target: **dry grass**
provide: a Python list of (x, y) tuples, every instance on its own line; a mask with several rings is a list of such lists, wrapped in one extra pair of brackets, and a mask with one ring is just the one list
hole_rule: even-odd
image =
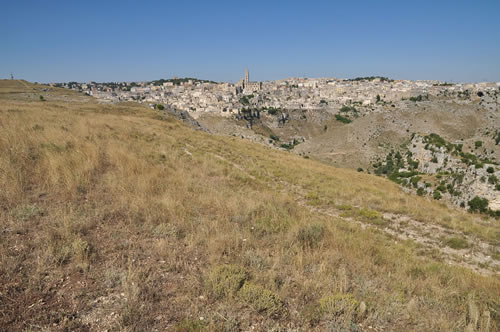
[[(371, 325), (385, 330), (461, 330), (470, 322), (467, 306), (472, 302), (480, 314), (489, 310), (492, 329), (500, 327), (500, 282), (497, 276), (480, 276), (466, 269), (450, 266), (419, 255), (411, 242), (397, 243), (376, 230), (362, 229), (356, 224), (310, 212), (297, 203), (293, 188), (300, 187), (310, 192), (315, 204), (349, 205), (357, 207), (352, 217), (377, 220), (381, 212), (388, 211), (406, 214), (428, 223), (443, 223), (491, 242), (498, 241), (498, 227), (490, 220), (481, 220), (422, 198), (403, 194), (397, 186), (383, 179), (349, 170), (337, 169), (287, 153), (276, 151), (235, 138), (220, 137), (193, 131), (173, 119), (165, 119), (145, 108), (134, 104), (105, 106), (93, 103), (11, 100), (4, 95), (0, 104), (0, 302), (0, 330), (114, 330), (135, 331), (168, 329), (182, 331), (212, 330), (227, 331), (247, 330), (252, 326), (262, 331), (280, 327), (320, 330)], [(358, 315), (360, 302), (366, 303), (366, 313)]]

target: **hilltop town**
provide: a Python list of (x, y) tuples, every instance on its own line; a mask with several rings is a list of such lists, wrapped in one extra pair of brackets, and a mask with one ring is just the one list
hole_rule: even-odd
[(188, 111), (195, 118), (207, 113), (229, 116), (250, 107), (264, 109), (269, 108), (311, 110), (340, 108), (344, 105), (360, 105), (360, 111), (379, 111), (385, 103), (396, 103), (406, 99), (418, 98), (420, 101), (431, 96), (440, 96), (453, 97), (462, 103), (479, 101), (491, 108), (498, 104), (500, 83), (477, 83), (457, 84), (435, 81), (423, 81), (395, 80), (384, 77), (364, 77), (352, 79), (320, 78), (290, 78), (276, 81), (254, 82), (250, 81), (248, 68), (244, 78), (236, 83), (220, 83), (192, 78), (182, 78), (163, 79), (146, 82), (80, 83), (75, 82), (50, 84), (54, 86), (67, 88), (85, 93), (105, 102), (137, 101), (152, 104), (160, 104)]

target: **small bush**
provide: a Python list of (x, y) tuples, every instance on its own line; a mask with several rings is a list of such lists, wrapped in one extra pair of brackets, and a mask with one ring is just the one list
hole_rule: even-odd
[(424, 188), (420, 187), (417, 189), (417, 195), (422, 196), (426, 193), (425, 192)]
[(307, 225), (300, 228), (298, 232), (296, 237), (298, 242), (300, 243), (302, 247), (306, 248), (314, 248), (318, 246), (323, 238), (325, 233), (325, 227), (322, 225), (312, 224), (314, 225)]
[(236, 265), (222, 265), (224, 266), (219, 266), (212, 270), (208, 277), (207, 284), (208, 291), (216, 298), (220, 299), (221, 298), (229, 296), (233, 296), (243, 285), (248, 279), (248, 274), (243, 268)]
[(483, 142), (481, 141), (476, 141), (475, 143), (475, 147), (476, 149), (482, 146)]
[(445, 240), (444, 243), (447, 246), (454, 249), (464, 249), (469, 247), (470, 246), (468, 242), (465, 239), (457, 237), (453, 237)]
[(341, 293), (334, 295), (321, 298), (319, 302), (320, 311), (325, 318), (331, 320), (335, 320), (337, 321), (341, 319), (345, 322), (350, 322), (356, 317), (359, 307), (359, 302), (350, 294), (346, 294)]
[(433, 198), (437, 200), (440, 200), (442, 197), (441, 193), (437, 190), (435, 190), (433, 194)]
[(347, 117), (342, 116), (338, 114), (336, 114), (335, 117), (337, 121), (347, 124), (352, 122), (352, 120)]
[(487, 172), (491, 174), (494, 173), (495, 170), (494, 169), (492, 166), (490, 166), (487, 168)]
[(155, 108), (158, 110), (164, 110), (164, 105), (160, 104), (156, 104)]
[(245, 283), (238, 293), (238, 297), (259, 313), (265, 313), (269, 316), (274, 317), (278, 317), (283, 316), (286, 312), (284, 303), (277, 295), (261, 286), (249, 282)]

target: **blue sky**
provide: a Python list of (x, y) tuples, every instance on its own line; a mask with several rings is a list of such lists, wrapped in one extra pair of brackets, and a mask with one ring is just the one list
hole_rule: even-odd
[(252, 80), (270, 80), (291, 77), (350, 77), (379, 75), (399, 79), (436, 79), (446, 81), (500, 81), (500, 1), (446, 1), (383, 1), (236, 1), (48, 1), (0, 0), (0, 78), (8, 78), (11, 72), (18, 78), (41, 82), (84, 81), (135, 81), (187, 76), (220, 81), (238, 81), (248, 66)]

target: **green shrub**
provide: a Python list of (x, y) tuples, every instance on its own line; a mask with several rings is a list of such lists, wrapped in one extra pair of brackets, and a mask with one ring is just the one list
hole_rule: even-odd
[(465, 239), (457, 237), (452, 237), (445, 240), (444, 243), (447, 246), (454, 249), (464, 249), (469, 247), (470, 246), (468, 242)]
[(352, 122), (352, 120), (347, 117), (345, 117), (339, 114), (336, 114), (335, 117), (337, 121), (347, 124)]
[(494, 169), (492, 166), (490, 166), (487, 168), (487, 172), (491, 174), (494, 173), (495, 170)]
[(491, 184), (496, 185), (498, 182), (498, 178), (494, 175), (490, 175), (488, 178), (488, 183)]
[(417, 188), (418, 184), (418, 182), (423, 178), (420, 176), (413, 176), (410, 181), (410, 183), (414, 186), (412, 187)]
[(275, 141), (279, 141), (280, 139), (280, 137), (276, 135), (272, 134), (271, 133), (270, 138)]
[(325, 318), (331, 320), (339, 320), (339, 318), (344, 318), (344, 321), (350, 322), (354, 318), (356, 317), (359, 307), (359, 302), (350, 294), (339, 293), (335, 295), (331, 296), (324, 297), (320, 299), (319, 304), (320, 311)]
[(442, 197), (441, 193), (437, 190), (435, 190), (433, 194), (433, 198), (437, 200), (440, 200)]
[(483, 142), (481, 141), (476, 141), (475, 143), (475, 147), (476, 149), (482, 146)]
[(488, 208), (488, 201), (486, 198), (482, 198), (476, 195), (473, 199), (468, 202), (469, 208), (471, 212), (478, 212), (483, 213), (487, 212)]
[(268, 110), (267, 111), (269, 115), (274, 115), (278, 114), (278, 112), (282, 111), (278, 108), (270, 107), (266, 109)]
[(155, 107), (157, 110), (164, 110), (164, 105), (160, 104), (156, 104)]
[(219, 299), (225, 297), (229, 296), (233, 296), (243, 285), (247, 281), (249, 276), (247, 272), (241, 267), (236, 265), (223, 265), (217, 267), (210, 272), (207, 279), (206, 285), (209, 291), (214, 297)]
[(426, 193), (425, 192), (424, 188), (420, 187), (417, 189), (417, 195), (422, 196)]
[(259, 285), (254, 284), (250, 282), (246, 282), (243, 286), (238, 293), (238, 297), (259, 313), (264, 313), (272, 317), (278, 317), (283, 316), (286, 312), (285, 306), (284, 302), (280, 299), (278, 295), (266, 289)]

